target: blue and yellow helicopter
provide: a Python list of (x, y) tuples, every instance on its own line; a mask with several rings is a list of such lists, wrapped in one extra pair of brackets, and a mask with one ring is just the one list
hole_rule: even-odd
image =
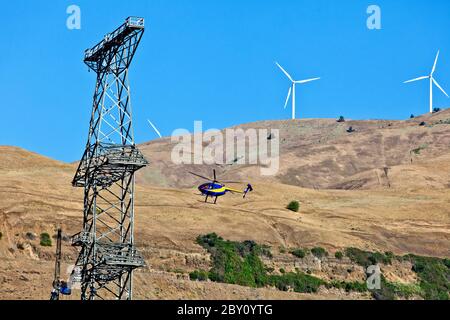
[(229, 192), (234, 193), (238, 193), (243, 194), (243, 198), (245, 198), (248, 192), (253, 191), (253, 187), (249, 183), (244, 191), (238, 190), (231, 188), (225, 186), (224, 183), (240, 183), (238, 182), (229, 181), (221, 182), (218, 181), (216, 175), (216, 171), (214, 168), (213, 173), (214, 178), (213, 179), (197, 174), (193, 172), (188, 172), (191, 174), (211, 182), (206, 183), (199, 186), (198, 189), (201, 193), (201, 194), (205, 196), (205, 202), (208, 202), (208, 198), (210, 197), (214, 198), (214, 204), (216, 204), (218, 197), (222, 196)]

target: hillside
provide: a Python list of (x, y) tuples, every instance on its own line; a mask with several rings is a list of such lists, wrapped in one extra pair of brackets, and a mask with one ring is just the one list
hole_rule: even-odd
[[(250, 176), (255, 190), (247, 199), (231, 195), (222, 198), (216, 206), (203, 203), (194, 186), (202, 182), (186, 173), (192, 169), (209, 176), (212, 166), (175, 166), (170, 162), (171, 142), (166, 138), (144, 144), (140, 147), (152, 164), (139, 174), (136, 198), (136, 241), (150, 268), (136, 272), (135, 293), (138, 299), (172, 298), (217, 299), (318, 299), (322, 298), (367, 299), (367, 295), (324, 289), (314, 295), (279, 291), (273, 288), (256, 289), (219, 283), (190, 281), (188, 275), (193, 270), (210, 268), (210, 255), (194, 241), (200, 235), (215, 232), (224, 238), (236, 241), (252, 240), (271, 247), (273, 258), (266, 263), (276, 269), (293, 270), (300, 265), (323, 278), (335, 277), (352, 280), (364, 280), (364, 272), (347, 260), (340, 262), (332, 259), (303, 261), (283, 252), (295, 248), (323, 247), (331, 253), (351, 247), (374, 251), (391, 251), (398, 255), (411, 253), (429, 256), (450, 257), (450, 213), (448, 206), (450, 199), (450, 110), (406, 121), (351, 121), (341, 124), (333, 120), (308, 120), (268, 122), (245, 125), (241, 127), (275, 127), (280, 129), (281, 149), (281, 167), (277, 177), (260, 178), (256, 166), (225, 166), (219, 169), (221, 178), (248, 181)], [(0, 147), (0, 299), (47, 299), (51, 288), (54, 247), (46, 248), (39, 245), (39, 236), (43, 231), (53, 235), (60, 224), (67, 236), (80, 231), (82, 219), (82, 190), (73, 188), (70, 183), (77, 165), (61, 163), (15, 147)], [(410, 272), (411, 266), (405, 264), (386, 268), (391, 277), (405, 283), (418, 281)], [(64, 245), (64, 268), (75, 260), (76, 252), (66, 241)], [(292, 199), (300, 202), (299, 214), (288, 210), (286, 206)], [(345, 131), (350, 125), (358, 131), (350, 135)], [(336, 272), (350, 268), (357, 270), (351, 274)], [(418, 126), (424, 120), (427, 126)]]
[[(290, 120), (282, 121), (267, 121), (243, 125), (238, 127), (246, 130), (250, 128), (280, 129), (280, 170), (276, 176), (265, 180), (307, 188), (322, 189), (369, 189), (390, 187), (395, 188), (411, 188), (420, 187), (447, 188), (450, 180), (449, 160), (450, 152), (450, 109), (431, 115), (426, 115), (405, 121), (388, 121), (382, 120), (337, 122), (333, 119)], [(211, 167), (203, 165), (180, 166), (170, 163), (171, 151), (176, 144), (165, 138), (141, 145), (141, 149), (153, 164), (139, 173), (140, 182), (149, 185), (176, 187), (188, 187), (194, 185), (199, 180), (188, 174), (188, 170), (194, 170), (207, 176), (211, 176)], [(247, 181), (249, 176), (258, 180), (259, 174), (258, 166), (229, 164), (220, 167), (220, 177), (229, 180), (240, 180)], [(357, 131), (349, 134), (346, 130), (351, 127)], [(425, 122), (426, 126), (420, 126), (420, 122)]]

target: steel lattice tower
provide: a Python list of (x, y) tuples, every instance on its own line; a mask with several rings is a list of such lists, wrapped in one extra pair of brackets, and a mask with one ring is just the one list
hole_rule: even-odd
[(132, 124), (132, 115), (128, 77), (128, 69), (144, 32), (144, 18), (129, 17), (118, 29), (106, 36), (101, 42), (91, 49), (86, 50), (84, 61), (97, 75), (97, 79), (89, 130), (87, 145), (72, 184), (76, 187), (84, 187), (84, 205), (83, 230), (72, 238), (72, 245), (81, 247), (76, 265), (81, 271), (78, 278), (81, 282), (81, 299), (132, 299), (132, 275), (134, 269), (145, 266), (145, 262), (135, 249), (133, 236), (134, 228), (134, 194), (135, 172), (146, 165), (147, 161), (135, 145)]

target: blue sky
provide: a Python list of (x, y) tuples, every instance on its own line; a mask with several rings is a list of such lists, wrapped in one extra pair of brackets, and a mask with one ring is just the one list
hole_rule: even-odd
[[(276, 59), (297, 79), (320, 76), (322, 80), (298, 87), (297, 98), (298, 118), (334, 118), (340, 115), (355, 119), (405, 119), (411, 114), (426, 113), (428, 106), (428, 85), (426, 81), (403, 86), (402, 81), (429, 73), (437, 50), (441, 48), (441, 55), (435, 78), (450, 93), (450, 0), (376, 0), (372, 1), (354, 0), (198, 0), (122, 1), (115, 0), (31, 1), (18, 0), (1, 4), (2, 28), (0, 90), (2, 98), (2, 124), (0, 128), (0, 144), (19, 146), (63, 161), (74, 161), (81, 157), (87, 136), (95, 77), (82, 62), (84, 50), (99, 42), (105, 34), (119, 26), (127, 16), (133, 15), (146, 17), (146, 32), (130, 69), (136, 143), (157, 138), (146, 122), (149, 117), (166, 137), (176, 128), (193, 129), (193, 120), (203, 120), (205, 128), (223, 128), (237, 124), (270, 119), (289, 119), (291, 110), (282, 108), (290, 83), (273, 63)], [(367, 6), (377, 4), (382, 11), (382, 30), (370, 30), (366, 28)], [(67, 30), (66, 25), (66, 7), (76, 3), (81, 9), (81, 30)], [(435, 107), (450, 108), (450, 100), (435, 89)]]

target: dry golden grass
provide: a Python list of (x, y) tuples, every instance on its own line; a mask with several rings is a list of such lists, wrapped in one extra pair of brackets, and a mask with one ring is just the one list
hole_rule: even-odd
[[(171, 298), (223, 299), (366, 298), (329, 291), (313, 295), (285, 293), (270, 289), (253, 289), (214, 283), (199, 283), (186, 280), (186, 273), (199, 267), (208, 268), (208, 256), (195, 242), (197, 235), (215, 232), (229, 240), (251, 240), (270, 245), (276, 253), (280, 247), (289, 248), (321, 246), (332, 252), (351, 246), (369, 250), (392, 251), (397, 254), (415, 253), (421, 255), (450, 257), (450, 194), (448, 189), (450, 181), (450, 125), (435, 125), (423, 134), (417, 130), (427, 130), (409, 122), (401, 122), (393, 126), (383, 122), (356, 123), (362, 131), (359, 136), (348, 137), (341, 133), (331, 136), (331, 132), (338, 132), (335, 122), (330, 120), (315, 121), (310, 120), (303, 130), (310, 140), (301, 142), (312, 155), (304, 159), (299, 145), (294, 142), (295, 133), (291, 123), (281, 122), (289, 137), (282, 149), (282, 165), (280, 175), (274, 178), (264, 179), (256, 177), (257, 167), (234, 167), (225, 173), (227, 178), (247, 179), (251, 173), (254, 191), (245, 199), (237, 195), (230, 195), (220, 198), (217, 205), (205, 204), (194, 186), (201, 182), (187, 175), (187, 167), (175, 168), (169, 161), (170, 142), (166, 139), (147, 144), (141, 147), (152, 162), (151, 166), (139, 175), (136, 197), (136, 240), (150, 268), (136, 273), (136, 298), (166, 299)], [(76, 169), (75, 165), (62, 163), (13, 147), (0, 147), (0, 231), (4, 235), (0, 241), (0, 298), (47, 299), (51, 288), (54, 248), (41, 248), (37, 240), (26, 239), (25, 234), (47, 232), (53, 235), (59, 225), (67, 235), (80, 231), (82, 218), (82, 190), (73, 188), (70, 183)], [(78, 253), (65, 242), (64, 247), (66, 265), (72, 263)], [(428, 146), (421, 154), (411, 156), (407, 149), (428, 142)], [(300, 210), (297, 214), (284, 208), (292, 200), (300, 201)], [(307, 166), (314, 167), (324, 164), (324, 170), (307, 173)], [(177, 190), (171, 187), (179, 181), (192, 186)], [(315, 177), (318, 182), (315, 189), (301, 186), (312, 182)], [(375, 152), (371, 149), (380, 141), (384, 141), (384, 147)], [(445, 113), (430, 118), (435, 122), (450, 115)], [(343, 190), (356, 186), (358, 181), (365, 181), (358, 190)], [(311, 142), (318, 139), (327, 139), (327, 146)], [(206, 173), (212, 169), (200, 165), (199, 170)], [(385, 164), (390, 167), (387, 178), (384, 171)], [(348, 169), (348, 164), (353, 163), (358, 170)], [(333, 169), (335, 165), (347, 168), (341, 171)], [(326, 189), (333, 185), (341, 190)], [(177, 275), (176, 270), (182, 270), (184, 275)], [(334, 159), (331, 167), (325, 165)]]

